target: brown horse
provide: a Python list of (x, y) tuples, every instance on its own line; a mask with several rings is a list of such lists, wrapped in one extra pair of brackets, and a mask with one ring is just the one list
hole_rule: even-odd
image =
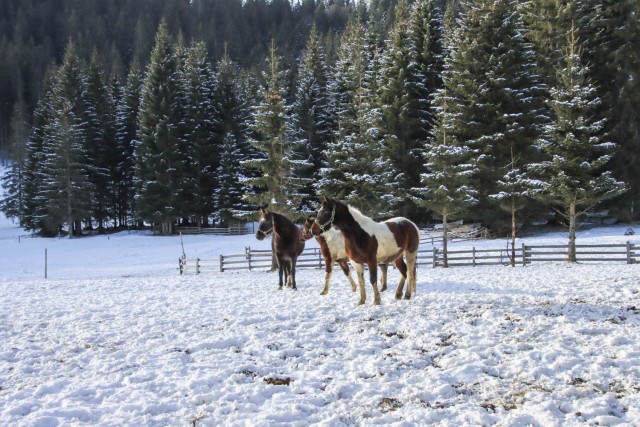
[[(313, 236), (319, 244), (325, 263), (325, 281), (323, 290), (320, 295), (326, 295), (329, 290), (329, 284), (332, 273), (334, 262), (337, 262), (346, 276), (354, 293), (356, 290), (356, 285), (350, 273), (345, 247), (345, 241), (343, 235), (337, 228), (333, 227), (323, 233), (318, 234), (314, 236), (313, 228), (319, 229), (314, 216), (308, 216), (305, 221), (302, 227), (302, 234), (304, 239), (309, 241)], [(388, 265), (382, 263), (380, 266), (382, 272), (381, 283), (381, 291), (387, 290), (386, 280)]]
[(292, 222), (284, 216), (278, 213), (269, 211), (268, 209), (261, 209), (258, 231), (256, 233), (256, 238), (261, 241), (266, 237), (272, 235), (272, 249), (278, 265), (279, 285), (278, 289), (282, 291), (283, 283), (283, 272), (285, 281), (287, 287), (297, 290), (295, 278), (295, 270), (297, 259), (304, 249), (306, 243), (302, 238), (301, 230)]
[(319, 235), (334, 226), (340, 230), (345, 240), (345, 249), (348, 256), (357, 272), (360, 290), (360, 299), (358, 304), (365, 304), (366, 294), (364, 284), (364, 265), (369, 269), (370, 281), (374, 291), (374, 304), (380, 304), (380, 296), (377, 286), (377, 264), (393, 262), (401, 274), (400, 281), (396, 290), (395, 299), (402, 298), (404, 283), (408, 279), (407, 289), (404, 297), (409, 300), (416, 291), (416, 261), (419, 242), (419, 231), (416, 225), (406, 218), (398, 217), (379, 223), (364, 215), (360, 211), (337, 200), (325, 197), (316, 218), (317, 228), (313, 228), (314, 235)]

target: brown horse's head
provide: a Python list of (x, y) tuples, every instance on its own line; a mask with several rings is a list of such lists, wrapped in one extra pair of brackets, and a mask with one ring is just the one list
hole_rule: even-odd
[(266, 237), (270, 236), (274, 232), (273, 216), (271, 212), (267, 209), (261, 209), (261, 214), (259, 220), (259, 225), (258, 229), (256, 233), (256, 237), (258, 240), (262, 240)]
[(308, 240), (314, 237), (314, 228), (318, 228), (317, 224), (315, 222), (315, 216), (307, 216), (303, 225), (301, 229), (302, 237), (303, 240)]

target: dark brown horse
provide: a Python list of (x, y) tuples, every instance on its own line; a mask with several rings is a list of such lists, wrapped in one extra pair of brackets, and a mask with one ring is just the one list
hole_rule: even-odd
[[(319, 245), (325, 262), (325, 283), (321, 295), (326, 295), (329, 290), (329, 284), (332, 273), (334, 262), (337, 262), (346, 276), (354, 293), (356, 290), (356, 285), (351, 276), (345, 246), (345, 241), (341, 232), (337, 228), (333, 227), (323, 233), (318, 231), (314, 235), (313, 228), (319, 230), (319, 226), (315, 221), (315, 216), (310, 216), (306, 218), (302, 228), (303, 239), (308, 240), (314, 237)], [(381, 291), (385, 291), (387, 287), (386, 282), (388, 264), (381, 264), (380, 267), (382, 272), (381, 283)]]
[(365, 304), (366, 294), (364, 284), (364, 265), (369, 269), (370, 281), (374, 291), (374, 304), (380, 304), (380, 296), (377, 286), (377, 264), (393, 262), (401, 274), (400, 281), (396, 290), (395, 299), (402, 298), (404, 283), (408, 279), (407, 289), (404, 297), (409, 300), (416, 291), (416, 261), (419, 242), (419, 231), (416, 225), (406, 218), (398, 217), (379, 223), (364, 215), (360, 211), (337, 200), (329, 198), (324, 198), (316, 219), (318, 227), (313, 229), (314, 235), (318, 235), (334, 226), (340, 230), (345, 240), (345, 249), (348, 256), (357, 272), (360, 291), (360, 299), (358, 304)]
[(255, 237), (259, 240), (263, 240), (266, 237), (272, 235), (272, 249), (278, 265), (279, 285), (278, 289), (281, 290), (283, 286), (283, 275), (287, 287), (297, 290), (295, 278), (295, 269), (297, 259), (304, 249), (305, 241), (303, 240), (301, 230), (292, 222), (283, 215), (262, 208), (259, 223), (259, 227)]

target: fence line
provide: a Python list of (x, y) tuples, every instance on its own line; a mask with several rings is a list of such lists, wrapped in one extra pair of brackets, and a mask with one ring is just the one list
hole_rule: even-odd
[[(272, 250), (257, 250), (246, 247), (243, 254), (220, 255), (218, 259), (209, 259), (199, 258), (193, 259), (179, 258), (179, 264), (180, 274), (198, 274), (208, 272), (221, 272), (237, 270), (271, 270), (273, 265)], [(637, 245), (627, 242), (623, 244), (604, 244), (576, 245), (576, 254), (577, 262), (624, 262), (628, 264), (638, 263), (640, 255)], [(466, 266), (511, 265), (512, 248), (497, 249), (493, 248), (474, 248), (469, 249), (447, 251), (447, 258), (448, 266)], [(568, 245), (523, 245), (514, 249), (515, 263), (519, 265), (526, 265), (536, 262), (562, 262), (568, 260)], [(297, 268), (324, 268), (324, 260), (319, 248), (306, 248), (298, 259)], [(435, 247), (431, 249), (423, 249), (418, 251), (417, 266), (434, 267), (442, 266), (444, 261), (442, 250)]]

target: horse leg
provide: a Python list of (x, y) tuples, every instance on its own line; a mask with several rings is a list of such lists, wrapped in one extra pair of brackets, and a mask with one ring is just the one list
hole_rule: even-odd
[(290, 271), (289, 276), (292, 287), (293, 290), (297, 290), (297, 288), (295, 278), (295, 274), (296, 260), (295, 258), (290, 261)]
[(370, 282), (372, 286), (374, 293), (374, 298), (373, 305), (381, 305), (381, 299), (380, 294), (378, 290), (377, 283), (377, 262), (374, 261), (369, 263), (368, 265), (370, 277)]
[(333, 260), (325, 258), (325, 280), (324, 287), (320, 295), (325, 295), (328, 293), (329, 289), (329, 285), (330, 279), (332, 275)]
[(279, 285), (278, 290), (282, 290), (283, 288), (283, 280), (284, 266), (283, 262), (280, 258), (276, 258), (278, 269)]
[(357, 291), (356, 290), (356, 284), (350, 274), (350, 270), (347, 262), (343, 260), (339, 261), (337, 261), (348, 280), (351, 286), (353, 292)]
[(284, 264), (284, 268), (285, 286), (288, 287), (292, 287), (291, 280), (291, 266), (290, 261), (285, 261)]
[[(407, 278), (407, 266), (404, 261), (402, 256), (399, 256), (394, 263), (396, 267), (399, 271), (401, 276), (395, 295), (395, 299), (398, 300), (402, 298), (402, 294), (406, 278)], [(404, 298), (409, 299), (411, 295), (410, 286), (407, 286), (407, 293)]]
[(410, 252), (412, 253), (407, 252), (406, 255), (407, 264), (408, 286), (407, 290), (409, 293), (409, 289), (411, 289), (411, 295), (416, 295), (417, 291), (416, 285), (417, 277), (416, 270), (417, 272), (416, 262), (417, 264), (417, 252)]
[(387, 290), (387, 276), (388, 264), (384, 263), (379, 265), (380, 269), (382, 273), (381, 278), (381, 287), (380, 291), (383, 292)]
[(357, 274), (360, 292), (360, 299), (357, 305), (363, 305), (366, 299), (366, 295), (364, 277), (364, 264), (357, 263), (353, 262), (352, 264)]

